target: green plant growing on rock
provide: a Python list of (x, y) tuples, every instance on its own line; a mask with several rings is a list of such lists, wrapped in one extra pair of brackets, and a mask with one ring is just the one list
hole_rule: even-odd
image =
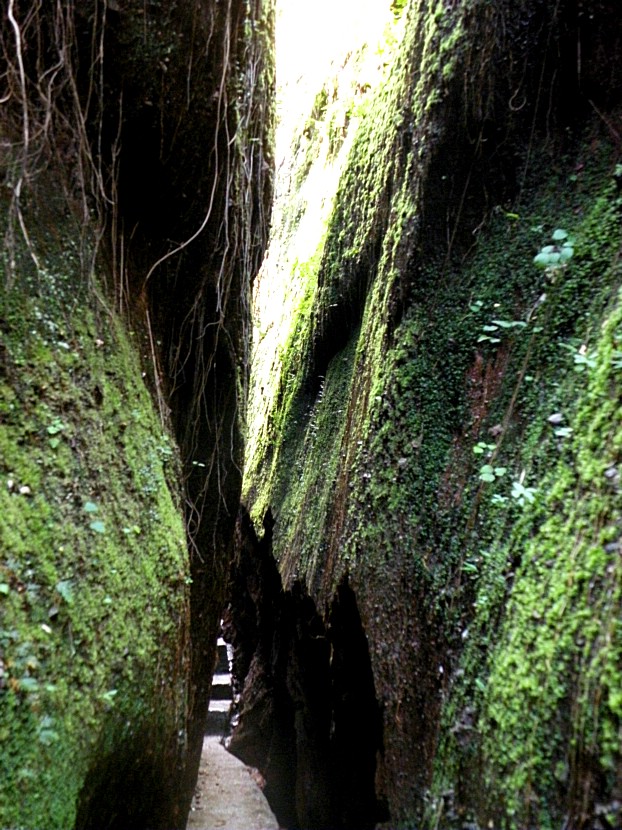
[(477, 342), (489, 342), (495, 344), (501, 342), (500, 334), (504, 331), (525, 329), (527, 322), (518, 320), (511, 321), (500, 319), (493, 319), (490, 324), (482, 325), (482, 334), (479, 335)]
[(552, 242), (544, 246), (534, 258), (534, 262), (538, 267), (543, 269), (551, 282), (554, 282), (560, 274), (564, 271), (574, 254), (575, 243), (565, 230), (558, 228), (552, 234), (551, 238)]
[(513, 481), (511, 494), (512, 498), (522, 507), (528, 504), (533, 504), (537, 492), (537, 488), (524, 485), (521, 480)]
[(573, 355), (574, 371), (581, 374), (587, 370), (595, 368), (596, 364), (595, 356), (592, 352), (588, 351), (586, 344), (582, 344), (578, 347), (571, 343), (562, 343), (559, 345)]
[(487, 454), (489, 456), (496, 448), (496, 444), (492, 443), (487, 443), (483, 441), (479, 441), (473, 448), (473, 453), (477, 455)]
[(479, 473), (479, 479), (484, 482), (489, 483), (493, 482), (497, 479), (502, 477), (507, 473), (507, 468), (502, 466), (493, 466), (489, 464), (481, 466)]

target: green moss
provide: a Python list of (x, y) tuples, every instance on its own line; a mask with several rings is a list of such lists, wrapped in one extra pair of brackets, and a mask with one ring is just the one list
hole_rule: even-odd
[(0, 824), (4, 826), (66, 828), (74, 825), (78, 800), (87, 775), (97, 768), (104, 744), (115, 750), (121, 767), (138, 733), (152, 729), (154, 748), (173, 764), (178, 753), (177, 734), (185, 725), (185, 687), (181, 674), (187, 622), (187, 551), (178, 495), (169, 486), (178, 478), (177, 450), (157, 417), (141, 376), (137, 349), (113, 312), (86, 300), (76, 262), (58, 253), (37, 273), (22, 260), (13, 287), (1, 289), (2, 349), (0, 356), (0, 533), (3, 555), (0, 567), (1, 649), (0, 734), (3, 750), (0, 762)]
[[(471, 802), (480, 819), (519, 827), (530, 821), (544, 827), (557, 827), (561, 811), (578, 809), (581, 787), (607, 793), (613, 782), (603, 783), (618, 761), (611, 740), (619, 716), (607, 707), (608, 689), (619, 686), (619, 638), (620, 588), (615, 549), (620, 511), (620, 494), (603, 473), (617, 463), (619, 383), (612, 354), (620, 313), (615, 299), (620, 277), (616, 259), (620, 236), (619, 197), (606, 172), (596, 162), (585, 185), (561, 204), (553, 180), (529, 206), (519, 224), (542, 232), (542, 225), (568, 227), (576, 238), (576, 253), (568, 268), (554, 284), (532, 286), (534, 293), (545, 289), (547, 296), (529, 326), (520, 331), (519, 358), (507, 364), (505, 388), (482, 427), (498, 421), (506, 428), (495, 440), (495, 461), (508, 466), (509, 476), (481, 487), (475, 538), (467, 541), (463, 555), (464, 595), (472, 598), (474, 613), (456, 620), (467, 642), (445, 714), (445, 726), (437, 760), (436, 809), (443, 805), (439, 794), (459, 780), (463, 791), (484, 772), (487, 787)], [(503, 237), (501, 229), (487, 238), (474, 264), (481, 283), (482, 267), (497, 269), (495, 247)], [(512, 265), (514, 276), (526, 286), (537, 274), (526, 251), (523, 262)], [(512, 481), (521, 481), (535, 489), (534, 503), (520, 502), (512, 495)], [(567, 343), (589, 344), (590, 366), (575, 362)], [(553, 413), (562, 413), (563, 427), (547, 422)], [(511, 248), (519, 244), (515, 228)], [(477, 437), (490, 440), (481, 430)]]
[[(518, 826), (524, 819), (530, 791), (551, 792), (562, 769), (569, 804), (580, 798), (579, 788), (592, 776), (614, 776), (602, 789), (611, 791), (619, 759), (619, 668), (622, 655), (619, 626), (620, 610), (619, 525), (622, 505), (617, 476), (619, 429), (616, 416), (620, 402), (620, 378), (612, 368), (610, 354), (612, 335), (622, 316), (619, 301), (606, 319), (595, 349), (596, 362), (580, 392), (574, 387), (571, 399), (578, 400), (570, 451), (542, 479), (543, 504), (540, 509), (547, 517), (531, 536), (512, 539), (512, 547), (520, 545), (522, 561), (501, 635), (490, 658), (490, 673), (480, 722), (492, 789), (499, 793)], [(538, 819), (542, 826), (556, 826), (557, 817), (541, 805)]]
[[(612, 799), (619, 770), (620, 604), (620, 345), (620, 202), (608, 139), (596, 128), (581, 136), (564, 135), (565, 155), (556, 144), (537, 152), (520, 142), (527, 169), (509, 201), (485, 168), (483, 120), (507, 81), (488, 77), (493, 55), (503, 56), (525, 5), (465, 3), (453, 14), (441, 3), (421, 3), (411, 15), (402, 53), (359, 127), (328, 225), (311, 312), (296, 320), (284, 357), (289, 387), (269, 412), (270, 476), (262, 479), (251, 469), (254, 504), (271, 505), (277, 518), (275, 548), (287, 577), (302, 576), (323, 602), (346, 570), (356, 590), (370, 644), (378, 695), (384, 706), (386, 752), (384, 774), (396, 823), (440, 827), (471, 819), (483, 825), (556, 827), (569, 815), (586, 818), (596, 798)], [(556, 276), (538, 269), (532, 261), (558, 227), (576, 240), (573, 258)], [(498, 471), (490, 482), (480, 476), (485, 464)], [(513, 51), (510, 58), (531, 72), (531, 64)], [(386, 642), (389, 624), (395, 624), (395, 641)]]

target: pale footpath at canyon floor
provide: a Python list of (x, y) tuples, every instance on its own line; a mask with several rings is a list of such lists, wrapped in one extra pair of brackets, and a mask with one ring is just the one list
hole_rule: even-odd
[(278, 830), (279, 826), (256, 779), (257, 773), (230, 754), (223, 746), (219, 738), (214, 736), (205, 736), (198, 779), (186, 830), (261, 830)]

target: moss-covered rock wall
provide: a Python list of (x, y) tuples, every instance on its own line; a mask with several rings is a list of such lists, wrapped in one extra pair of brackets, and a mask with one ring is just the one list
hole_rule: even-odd
[(271, 199), (273, 107), (272, 4), (261, 0), (150, 2), (131, 0), (32, 4), (16, 0), (3, 9), (0, 36), (3, 111), (0, 118), (4, 252), (1, 321), (2, 444), (1, 681), (2, 776), (0, 782), (0, 825), (19, 827), (182, 827), (188, 811), (198, 768), (227, 566), (241, 485), (242, 447), (240, 428), (247, 389), (250, 286), (264, 249)]
[(67, 244), (40, 255), (41, 270), (21, 257), (18, 276), (8, 292), (2, 288), (1, 440), (2, 561), (0, 565), (1, 651), (0, 727), (2, 731), (0, 822), (7, 827), (50, 827), (97, 826), (108, 811), (100, 804), (94, 815), (89, 799), (98, 788), (105, 787), (111, 798), (110, 813), (138, 827), (154, 809), (170, 815), (187, 747), (190, 571), (179, 486), (179, 456), (175, 440), (159, 420), (141, 375), (136, 332), (128, 332), (116, 314), (91, 297), (82, 284), (69, 231), (61, 235)]
[(250, 510), (259, 521), (269, 504), (275, 517), (273, 547), (286, 587), (301, 579), (319, 609), (328, 609), (344, 577), (354, 592), (369, 645), (377, 701), (383, 714), (383, 748), (376, 765), (377, 797), (388, 802), (391, 826), (581, 827), (592, 821), (620, 824), (620, 422), (620, 219), (619, 121), (622, 18), (615, 4), (463, 2), (419, 2), (407, 4), (405, 35), (389, 77), (362, 116), (318, 253), (304, 270), (307, 299), (294, 319), (278, 386), (249, 470), (246, 489)]

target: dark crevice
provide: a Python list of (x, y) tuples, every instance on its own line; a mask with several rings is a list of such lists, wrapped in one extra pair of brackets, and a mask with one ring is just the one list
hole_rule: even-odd
[(237, 722), (228, 748), (244, 762), (258, 768), (266, 782), (264, 791), (281, 825), (292, 830), (369, 830), (387, 816), (375, 795), (376, 762), (382, 750), (382, 730), (380, 712), (376, 698), (367, 642), (353, 591), (345, 578), (337, 589), (328, 609), (321, 615), (300, 581), (285, 590), (271, 551), (272, 517), (268, 510), (262, 538), (258, 539), (247, 512), (243, 512), (238, 523), (236, 555), (229, 586), (229, 598), (224, 625), (225, 638), (234, 645), (233, 673), (234, 687), (238, 695)]

